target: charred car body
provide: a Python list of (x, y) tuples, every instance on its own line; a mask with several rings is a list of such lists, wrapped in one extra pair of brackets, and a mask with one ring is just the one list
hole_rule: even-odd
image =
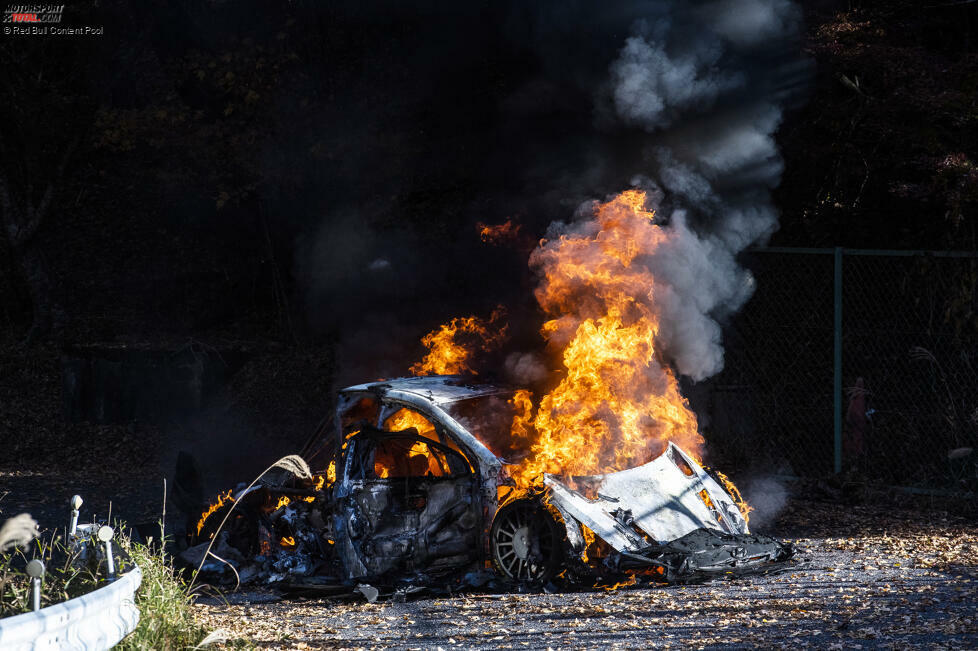
[(544, 476), (542, 486), (530, 491), (517, 490), (507, 470), (510, 413), (506, 406), (514, 391), (458, 376), (428, 376), (376, 382), (349, 387), (339, 393), (337, 415), (325, 445), (306, 452), (313, 464), (329, 465), (335, 480), (316, 495), (319, 512), (302, 529), (313, 527), (332, 564), (332, 574), (349, 583), (362, 582), (394, 583), (477, 576), (495, 571), (513, 583), (542, 584), (559, 574), (570, 579), (586, 580), (632, 572), (667, 581), (752, 569), (789, 558), (793, 548), (772, 538), (750, 534), (745, 520), (727, 490), (684, 451), (670, 443), (662, 454), (646, 464), (623, 471), (584, 477)]

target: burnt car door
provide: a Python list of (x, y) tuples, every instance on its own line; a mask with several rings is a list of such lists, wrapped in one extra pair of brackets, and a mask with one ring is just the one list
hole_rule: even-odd
[(437, 434), (430, 430), (425, 437), (414, 427), (392, 432), (366, 425), (346, 441), (342, 462), (344, 476), (339, 486), (336, 525), (347, 578), (400, 576), (422, 573), (433, 574), (457, 569), (478, 560), (480, 523), (477, 478), (470, 464), (457, 448), (435, 440)]

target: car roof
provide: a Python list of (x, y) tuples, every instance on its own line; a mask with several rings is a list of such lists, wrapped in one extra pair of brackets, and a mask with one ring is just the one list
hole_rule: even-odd
[(455, 375), (442, 375), (399, 378), (355, 385), (345, 388), (339, 393), (371, 392), (383, 398), (387, 393), (392, 391), (409, 393), (432, 404), (439, 405), (477, 397), (511, 393), (513, 389), (500, 385), (478, 381), (471, 376)]

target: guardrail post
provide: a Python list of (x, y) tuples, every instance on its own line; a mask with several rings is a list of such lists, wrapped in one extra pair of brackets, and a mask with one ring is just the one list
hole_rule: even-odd
[(45, 567), (43, 562), (39, 559), (34, 559), (26, 564), (26, 572), (31, 578), (32, 600), (32, 610), (36, 612), (40, 610), (41, 606), (41, 588), (42, 578), (45, 572)]
[(114, 535), (114, 530), (109, 525), (104, 525), (98, 529), (96, 536), (98, 540), (104, 543), (106, 559), (106, 568), (107, 580), (115, 580), (115, 568), (112, 547), (112, 539)]
[(842, 323), (843, 271), (843, 250), (840, 246), (834, 249), (834, 380), (833, 384), (834, 402), (834, 471), (837, 474), (842, 472), (842, 412), (843, 408), (842, 399)]
[(74, 495), (70, 501), (71, 508), (69, 528), (68, 533), (70, 537), (75, 537), (77, 530), (77, 526), (81, 505), (84, 503), (80, 495)]

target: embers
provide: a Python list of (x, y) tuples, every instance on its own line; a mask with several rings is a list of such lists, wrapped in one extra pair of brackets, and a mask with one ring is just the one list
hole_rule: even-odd
[(199, 566), (208, 545), (217, 533), (210, 554), (200, 569), (210, 583), (274, 583), (290, 577), (308, 576), (318, 571), (329, 570), (334, 554), (329, 520), (322, 512), (325, 502), (319, 489), (327, 486), (324, 475), (316, 475), (311, 481), (294, 479), (281, 486), (257, 486), (239, 491), (236, 498), (231, 491), (224, 492), (202, 515), (196, 530), (190, 532), (189, 548), (179, 555), (190, 568)]

